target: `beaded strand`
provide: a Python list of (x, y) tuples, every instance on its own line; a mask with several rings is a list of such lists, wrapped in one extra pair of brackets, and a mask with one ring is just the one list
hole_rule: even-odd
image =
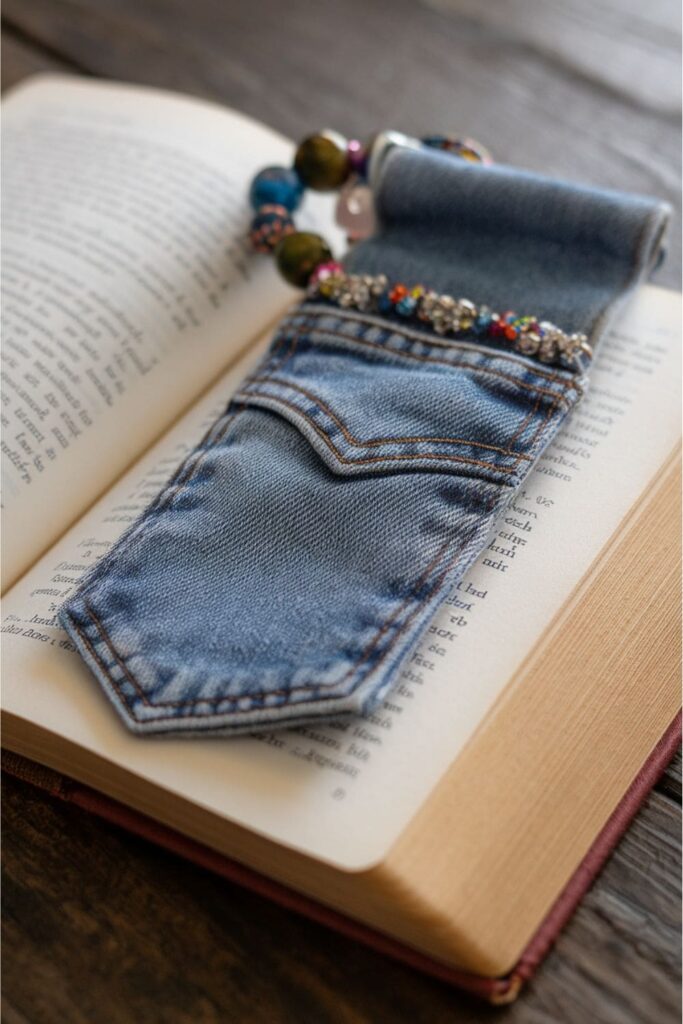
[[(280, 273), (291, 285), (305, 287), (314, 268), (334, 260), (329, 247), (322, 237), (312, 232), (298, 232), (292, 215), (300, 205), (306, 188), (324, 192), (334, 191), (345, 186), (351, 187), (364, 185), (367, 177), (369, 155), (374, 139), (365, 144), (356, 139), (348, 141), (333, 131), (323, 131), (307, 137), (297, 147), (292, 168), (270, 166), (259, 172), (252, 181), (249, 198), (255, 213), (250, 226), (249, 237), (253, 248), (260, 253), (273, 253)], [(422, 145), (440, 150), (473, 162), (490, 163), (490, 157), (486, 150), (473, 140), (431, 134), (422, 140)]]
[[(321, 235), (297, 230), (293, 218), (307, 187), (322, 192), (360, 187), (365, 193), (371, 142), (348, 141), (330, 130), (307, 137), (297, 148), (292, 168), (268, 167), (256, 174), (250, 187), (250, 201), (255, 212), (248, 235), (256, 252), (273, 254), (280, 272), (291, 285), (307, 289), (308, 298), (362, 311), (390, 314), (429, 325), (437, 334), (457, 337), (467, 334), (505, 344), (521, 354), (537, 358), (543, 363), (581, 369), (581, 357), (591, 359), (592, 351), (585, 334), (567, 334), (551, 322), (509, 311), (497, 312), (464, 298), (441, 295), (422, 285), (390, 284), (385, 276), (347, 274)], [(423, 138), (420, 143), (472, 162), (491, 163), (488, 151), (472, 140), (432, 134)], [(362, 232), (354, 227), (349, 241), (362, 236)], [(363, 221), (363, 210), (357, 220)]]
[(510, 310), (498, 314), (484, 305), (477, 306), (467, 298), (455, 299), (448, 295), (442, 295), (421, 285), (407, 286), (401, 283), (390, 284), (385, 275), (357, 275), (347, 273), (334, 262), (317, 267), (309, 282), (306, 295), (311, 300), (321, 299), (341, 307), (382, 314), (395, 314), (402, 318), (428, 324), (439, 335), (463, 336), (469, 334), (479, 339), (488, 338), (508, 345), (521, 354), (537, 357), (541, 362), (576, 369), (580, 356), (593, 357), (585, 334), (567, 334), (548, 320), (539, 321), (531, 315), (519, 316)]

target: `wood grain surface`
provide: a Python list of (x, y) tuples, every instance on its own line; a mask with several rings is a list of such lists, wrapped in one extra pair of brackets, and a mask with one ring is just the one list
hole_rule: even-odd
[[(496, 1011), (261, 899), (9, 777), (4, 784), (3, 1023), (8, 1024), (190, 1024), (291, 1024), (503, 1021), (507, 1024), (669, 1024), (680, 1019), (680, 836), (681, 768), (679, 757), (660, 782), (530, 987), (513, 1007)], [(388, 125), (413, 133), (452, 129), (479, 137), (500, 161), (596, 184), (659, 195), (677, 210), (668, 259), (655, 278), (659, 284), (680, 288), (680, 6), (672, 0), (424, 0), (289, 0), (248, 0), (4, 0), (2, 84), (5, 89), (33, 72), (55, 70), (148, 83), (218, 100), (245, 112), (296, 138), (323, 124), (360, 137)]]

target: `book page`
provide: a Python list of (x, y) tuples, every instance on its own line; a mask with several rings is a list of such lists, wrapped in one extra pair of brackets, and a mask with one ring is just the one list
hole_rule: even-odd
[[(293, 147), (287, 140), (255, 122), (212, 104), (147, 89), (46, 76), (21, 86), (3, 106), (3, 266), (2, 471), (4, 520), (3, 587), (7, 586), (105, 490), (238, 354), (296, 299), (297, 293), (279, 278), (271, 259), (251, 253), (245, 236), (251, 215), (247, 194), (251, 178), (263, 165), (291, 163)], [(302, 224), (331, 220), (330, 201), (307, 196), (300, 220)], [(327, 238), (336, 237), (328, 222), (322, 229)]]
[(248, 367), (243, 362), (211, 391), (6, 597), (2, 629), (4, 646), (3, 709), (40, 725), (158, 785), (275, 840), (348, 870), (362, 869), (380, 861), (481, 722), (486, 713), (671, 452), (679, 436), (680, 297), (650, 287), (644, 290), (602, 346), (588, 395), (493, 527), (487, 547), (466, 579), (454, 589), (407, 660), (395, 689), (374, 713), (329, 726), (319, 725), (229, 739), (142, 739), (129, 733), (55, 621), (55, 612), (93, 560), (100, 556), (156, 493), (187, 448), (198, 439)]

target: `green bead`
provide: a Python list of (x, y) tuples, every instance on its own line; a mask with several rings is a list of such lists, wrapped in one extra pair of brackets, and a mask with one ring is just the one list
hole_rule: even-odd
[(299, 146), (296, 152), (294, 163), (295, 170), (304, 185), (318, 191), (328, 191), (338, 189), (349, 176), (350, 168), (345, 139), (333, 132), (325, 131), (306, 138)]
[(308, 232), (296, 232), (283, 238), (278, 244), (275, 250), (275, 257), (279, 271), (290, 284), (301, 288), (306, 286), (313, 271), (321, 264), (332, 260), (332, 254), (323, 238), (316, 234)]

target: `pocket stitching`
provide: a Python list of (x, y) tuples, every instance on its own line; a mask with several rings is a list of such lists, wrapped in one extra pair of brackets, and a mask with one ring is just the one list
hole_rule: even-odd
[[(87, 601), (83, 598), (84, 607), (92, 622), (125, 676), (131, 683), (145, 705), (152, 708), (167, 707), (181, 708), (210, 702), (217, 706), (223, 703), (235, 703), (246, 698), (251, 700), (250, 707), (242, 710), (253, 710), (255, 698), (274, 696), (290, 697), (292, 693), (314, 690), (328, 687), (339, 687), (349, 676), (353, 676), (375, 647), (380, 639), (397, 619), (438, 562), (449, 541), (445, 541), (400, 606), (379, 628), (369, 645), (362, 652), (360, 660), (356, 660), (342, 679), (334, 683), (310, 683), (282, 690), (262, 691), (256, 694), (236, 695), (225, 695), (219, 698), (199, 698), (182, 701), (168, 701), (152, 702), (126, 664), (122, 660), (101, 621)], [(70, 615), (71, 620), (77, 633), (114, 688), (131, 720), (137, 724), (142, 724), (129, 704), (129, 700), (106, 664), (94, 648), (78, 622)], [(458, 547), (455, 558), (451, 559), (432, 590), (422, 601), (418, 602), (410, 615), (397, 631), (377, 662), (370, 671), (374, 671), (392, 649), (401, 634), (424, 603), (440, 585), (449, 571), (455, 566), (469, 537)], [(548, 409), (534, 436), (532, 444), (536, 442), (539, 434), (549, 426), (552, 413), (559, 403), (557, 399)], [(193, 719), (217, 717), (232, 713), (229, 709), (219, 712), (216, 708), (188, 716)], [(327, 697), (317, 696), (317, 700), (341, 698), (352, 692), (359, 685), (356, 680), (347, 692), (331, 694)], [(484, 510), (485, 517), (491, 511), (500, 493), (496, 490)], [(178, 715), (155, 716), (153, 722), (177, 720)], [(215, 437), (211, 446), (219, 441)]]
[[(554, 382), (557, 378), (557, 371), (550, 368), (546, 371), (542, 370), (543, 364), (528, 365), (523, 355), (513, 353), (508, 350), (488, 347), (485, 342), (465, 338), (457, 340), (436, 335), (427, 328), (410, 328), (402, 324), (388, 321), (379, 314), (369, 314), (347, 308), (332, 310), (329, 306), (311, 303), (307, 303), (298, 309), (315, 319), (325, 315), (341, 324), (353, 322), (359, 324), (363, 331), (375, 328), (383, 330), (391, 336), (395, 336), (433, 348), (438, 348), (453, 351), (469, 351), (476, 355), (485, 355), (520, 366), (532, 373), (538, 378)], [(315, 330), (334, 332), (332, 328), (314, 325)], [(364, 335), (342, 335), (352, 340), (360, 340)], [(288, 317), (288, 322), (295, 322), (296, 312)], [(581, 388), (569, 381), (580, 392)]]
[[(259, 376), (252, 379), (248, 384), (273, 383), (282, 387), (298, 391), (317, 405), (330, 417), (340, 429), (349, 443), (356, 447), (373, 447), (386, 444), (423, 443), (431, 442), (436, 443), (461, 444), (493, 451), (510, 456), (516, 455), (520, 459), (529, 459), (529, 456), (516, 450), (469, 440), (462, 438), (444, 438), (429, 436), (425, 437), (413, 436), (374, 438), (365, 441), (354, 437), (338, 415), (321, 399), (312, 392), (288, 380), (282, 380), (272, 376)], [(522, 433), (528, 422), (528, 414), (520, 428), (512, 438), (513, 441)], [(239, 391), (247, 391), (244, 387)]]
[[(219, 698), (197, 698), (184, 701), (166, 701), (152, 702), (131, 671), (120, 656), (100, 619), (84, 598), (83, 603), (86, 611), (119, 667), (135, 689), (144, 705), (151, 708), (170, 707), (180, 708), (205, 703), (220, 704), (226, 702), (234, 703), (247, 698), (253, 702), (247, 710), (252, 710), (255, 698), (274, 696), (289, 696), (294, 693), (327, 688), (339, 688), (349, 677), (353, 677), (374, 651), (381, 639), (409, 605), (438, 563), (450, 542), (445, 540), (401, 604), (377, 630), (372, 638), (341, 679), (333, 683), (311, 683), (289, 688), (242, 695), (226, 695)], [(394, 646), (399, 637), (425, 602), (440, 585), (446, 575), (456, 563), (470, 538), (469, 534), (457, 548), (455, 558), (450, 560), (433, 587), (423, 600), (419, 601), (388, 644), (375, 664), (366, 675), (375, 670)], [(114, 687), (125, 709), (133, 721), (138, 724), (142, 721), (136, 717), (117, 681), (82, 629), (80, 624), (70, 615), (71, 620), (77, 633)], [(322, 697), (318, 696), (315, 700), (338, 699), (351, 693), (359, 686), (356, 680), (348, 690)], [(220, 712), (214, 709), (189, 716), (193, 719), (229, 714), (229, 710)], [(498, 496), (497, 490), (483, 511), (485, 516), (491, 510)], [(164, 716), (157, 716), (152, 721), (176, 720), (178, 716), (171, 714)]]
[[(356, 671), (415, 595), (439, 560), (449, 542), (445, 541), (399, 608), (379, 628), (370, 644), (341, 680), (330, 684), (311, 683), (282, 690), (263, 691), (258, 694), (228, 695), (218, 698), (200, 698), (183, 701), (152, 702), (119, 655), (102, 623), (83, 595), (82, 600), (87, 614), (124, 674), (129, 680), (145, 705), (153, 708), (170, 706), (180, 708), (203, 703), (234, 703), (247, 698), (252, 702), (248, 710), (253, 709), (255, 697), (283, 696), (288, 697), (293, 693), (327, 687), (337, 687)], [(129, 537), (127, 546), (143, 532), (150, 512), (164, 509), (171, 498), (189, 483), (202, 460), (201, 456), (193, 466), (183, 464), (159, 497), (159, 501), (150, 508), (139, 528)], [(80, 624), (69, 612), (69, 616), (78, 635), (113, 686), (121, 701), (121, 705), (136, 724), (140, 723), (117, 681), (82, 629)], [(222, 427), (216, 432), (216, 425), (210, 428), (200, 445), (202, 457), (222, 440), (228, 428), (244, 409), (243, 404), (234, 415), (224, 415)], [(552, 393), (553, 398), (530, 443), (532, 451), (539, 437), (550, 425), (552, 415), (564, 396)], [(372, 671), (390, 651), (417, 611), (431, 595), (433, 591), (423, 599), (397, 631), (395, 636), (385, 649)], [(466, 544), (467, 537), (458, 548), (455, 558), (450, 561), (433, 589), (437, 589), (448, 572), (453, 568)], [(227, 711), (219, 712), (215, 709), (190, 716), (194, 718), (216, 717), (231, 713)], [(290, 348), (280, 366), (294, 354), (301, 332), (297, 332)], [(499, 495), (497, 489), (483, 512), (487, 516)], [(175, 720), (179, 716), (157, 716), (153, 721)], [(86, 593), (93, 589), (98, 577), (94, 576)], [(332, 694), (327, 699), (340, 698), (348, 693)], [(355, 682), (348, 692), (353, 692), (359, 683)], [(541, 403), (539, 393), (535, 409)]]
[[(501, 371), (492, 368), (460, 361), (450, 361), (406, 351), (396, 350), (379, 343), (363, 338), (346, 335), (339, 331), (318, 326), (314, 329), (319, 333), (356, 345), (372, 348), (399, 358), (405, 358), (420, 362), (459, 368), (474, 373), (480, 373), (494, 376), (512, 383), (520, 388), (547, 395), (553, 398), (557, 397), (557, 392), (541, 386), (527, 383)], [(549, 380), (560, 384), (562, 388), (561, 398), (570, 406), (569, 401), (566, 397), (566, 391), (570, 388), (581, 395), (581, 389), (574, 381), (563, 381), (555, 374)]]
[(358, 459), (350, 459), (342, 454), (322, 427), (306, 413), (293, 403), (283, 398), (255, 390), (240, 393), (247, 397), (251, 396), (265, 398), (272, 402), (287, 407), (306, 420), (329, 448), (337, 459), (345, 465), (361, 465), (389, 461), (401, 461), (427, 459), (454, 462), (478, 466), (497, 472), (510, 474), (514, 472), (519, 458), (513, 466), (505, 467), (500, 467), (495, 464), (462, 456), (448, 455), (436, 453), (411, 453), (377, 456), (368, 456)]

